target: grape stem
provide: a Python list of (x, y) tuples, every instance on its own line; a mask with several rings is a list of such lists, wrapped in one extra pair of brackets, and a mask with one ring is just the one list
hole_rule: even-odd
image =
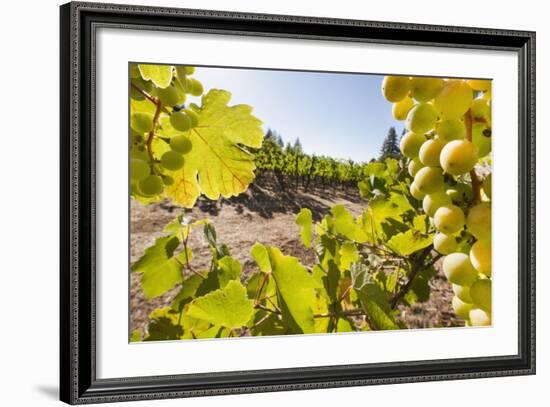
[[(158, 105), (162, 104), (158, 100), (137, 86), (131, 83), (131, 87), (141, 94), (143, 96), (152, 103), (158, 106)], [(164, 107), (162, 107), (162, 109), (165, 113), (170, 114), (170, 111)]]
[[(478, 178), (474, 168), (470, 171), (471, 183), (472, 181), (473, 199), (473, 204), (481, 202), (481, 195), (480, 190), (481, 184)], [(466, 135), (466, 139), (472, 143), (472, 116), (470, 108), (465, 114), (464, 119), (465, 119)]]

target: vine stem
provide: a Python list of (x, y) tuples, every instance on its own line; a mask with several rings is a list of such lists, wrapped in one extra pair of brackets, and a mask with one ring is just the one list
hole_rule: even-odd
[[(473, 199), (474, 203), (479, 203), (481, 200), (481, 195), (480, 191), (481, 185), (474, 168), (470, 172), (471, 182), (472, 180)], [(472, 133), (472, 116), (470, 108), (465, 114), (464, 119), (465, 119), (466, 135), (466, 139), (471, 142), (473, 138)]]

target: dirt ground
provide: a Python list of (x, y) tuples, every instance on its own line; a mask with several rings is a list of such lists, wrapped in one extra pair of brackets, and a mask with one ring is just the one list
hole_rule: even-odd
[[(186, 215), (191, 221), (208, 218), (215, 227), (219, 242), (226, 244), (229, 248), (232, 256), (239, 260), (243, 266), (243, 272), (247, 275), (256, 271), (255, 264), (249, 254), (250, 247), (256, 242), (279, 247), (285, 254), (298, 257), (304, 265), (313, 265), (315, 258), (312, 252), (304, 248), (299, 237), (299, 229), (295, 222), (295, 216), (303, 206), (310, 208), (317, 220), (330, 211), (330, 207), (336, 204), (342, 204), (355, 215), (360, 214), (365, 204), (356, 192), (350, 189), (345, 192), (339, 191), (319, 191), (283, 193), (270, 182), (262, 182), (262, 187), (255, 184), (246, 192), (237, 197), (215, 201), (200, 199), (192, 210), (184, 210)], [(430, 300), (410, 307), (402, 307), (400, 318), (410, 328), (462, 326), (464, 322), (456, 317), (451, 306), (452, 288), (440, 272), (433, 280)], [(133, 201), (131, 207), (131, 242), (130, 255), (132, 264), (139, 259), (146, 247), (150, 246), (162, 233), (163, 227), (183, 210), (166, 202), (145, 206)], [(130, 313), (131, 329), (143, 330), (147, 326), (149, 313), (156, 308), (168, 304), (179, 289), (177, 288), (160, 297), (150, 300), (146, 300), (139, 286), (140, 274), (131, 273)], [(189, 246), (194, 250), (193, 266), (198, 269), (208, 268), (209, 250), (208, 245), (202, 235), (202, 228), (198, 228), (190, 235)]]

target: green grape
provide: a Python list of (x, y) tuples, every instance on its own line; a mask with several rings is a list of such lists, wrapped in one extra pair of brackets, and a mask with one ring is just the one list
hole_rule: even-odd
[(181, 112), (173, 112), (170, 116), (170, 122), (174, 128), (175, 129), (184, 132), (188, 130), (192, 127), (192, 121), (190, 117), (185, 113)]
[(170, 139), (170, 145), (171, 149), (179, 153), (180, 154), (187, 154), (192, 149), (192, 145), (191, 141), (188, 136), (182, 135), (177, 135), (179, 136), (175, 136)]
[(491, 311), (492, 301), (492, 284), (490, 279), (478, 279), (470, 286), (470, 294), (474, 304), (478, 307), (486, 311)]
[(422, 200), (425, 196), (425, 193), (424, 193), (419, 189), (415, 183), (416, 182), (412, 182), (410, 186), (410, 192), (413, 197), (418, 200)]
[(463, 229), (465, 222), (465, 217), (462, 209), (454, 205), (450, 204), (451, 205), (440, 206), (436, 211), (434, 217), (434, 222), (437, 229), (441, 232), (445, 234), (450, 235), (458, 232)]
[(479, 91), (486, 91), (491, 89), (491, 80), (467, 80), (468, 85), (474, 90)]
[(130, 177), (132, 180), (139, 181), (147, 177), (150, 173), (150, 169), (149, 164), (145, 161), (140, 159), (132, 158), (130, 161)]
[(469, 313), (469, 319), (472, 326), (490, 326), (491, 324), (491, 315), (485, 311), (481, 309), (477, 308), (472, 308)]
[(463, 253), (451, 253), (444, 258), (443, 263), (443, 271), (447, 278), (451, 283), (463, 286), (470, 286), (477, 280), (477, 272), (472, 265), (468, 256)]
[(490, 173), (483, 179), (482, 186), (483, 190), (486, 196), (490, 199), (492, 194), (492, 174)]
[(444, 83), (443, 79), (439, 78), (429, 77), (413, 77), (411, 80), (411, 96), (416, 100), (420, 102), (427, 102), (436, 97), (443, 88)]
[(470, 109), (473, 121), (482, 121), (490, 124), (491, 109), (488, 101), (482, 98), (478, 98), (473, 101)]
[(446, 82), (443, 88), (439, 94), (434, 100), (434, 108), (446, 119), (460, 119), (468, 110), (473, 100), (473, 91), (465, 81), (457, 80), (451, 80)]
[(164, 185), (169, 186), (174, 184), (174, 179), (170, 176), (166, 175), (162, 175), (162, 180), (164, 184)]
[(183, 112), (188, 115), (191, 120), (191, 125), (192, 127), (196, 127), (197, 126), (199, 122), (199, 118), (198, 114), (194, 111), (190, 109), (184, 109)]
[(472, 188), (469, 184), (461, 183), (457, 183), (446, 190), (447, 195), (449, 196), (454, 204), (460, 205), (466, 202), (470, 202), (473, 198), (473, 192)]
[(445, 120), (440, 122), (436, 126), (436, 132), (441, 139), (447, 141), (457, 140), (464, 139), (466, 133), (466, 129), (464, 123), (460, 120)]
[(195, 71), (195, 67), (191, 66), (185, 66), (184, 69), (185, 69), (185, 73), (188, 75), (193, 75)]
[(486, 203), (481, 203), (471, 208), (468, 214), (466, 221), (466, 225), (469, 232), (479, 240), (491, 240), (491, 208), (490, 204)]
[(133, 130), (140, 134), (147, 133), (151, 131), (153, 127), (153, 115), (148, 113), (142, 112), (138, 112), (131, 115), (130, 125)]
[(410, 89), (410, 78), (405, 76), (385, 76), (382, 82), (382, 88), (381, 88), (383, 96), (390, 102), (398, 102), (405, 98), (408, 94)]
[(434, 217), (436, 211), (439, 207), (451, 204), (451, 198), (447, 195), (445, 191), (441, 190), (432, 194), (428, 194), (424, 197), (423, 202), (423, 209), (426, 214), (431, 217)]
[(185, 93), (180, 92), (175, 86), (171, 85), (166, 88), (157, 88), (157, 95), (162, 103), (167, 106), (175, 106), (184, 102), (185, 102)]
[(191, 95), (196, 96), (201, 96), (204, 90), (203, 87), (201, 83), (195, 79), (191, 78), (188, 78), (188, 91)]
[(477, 123), (472, 126), (472, 142), (478, 150), (478, 157), (484, 157), (491, 152), (492, 144), (491, 131), (485, 124)]
[(184, 163), (184, 159), (182, 155), (175, 151), (171, 150), (164, 153), (161, 158), (161, 165), (168, 170), (175, 171), (183, 167)]
[(408, 167), (408, 171), (411, 176), (414, 177), (418, 171), (419, 170), (425, 166), (420, 162), (419, 158), (414, 158), (409, 161)]
[(436, 111), (432, 105), (427, 103), (420, 103), (413, 107), (409, 112), (407, 116), (407, 120), (406, 125), (409, 130), (413, 132), (418, 134), (422, 134), (426, 133), (435, 128), (435, 124), (438, 116)]
[(422, 135), (411, 132), (407, 132), (401, 139), (400, 142), (400, 149), (402, 153), (405, 157), (413, 159), (418, 156), (418, 153), (421, 146), (427, 139)]
[(469, 320), (469, 315), (470, 311), (473, 307), (473, 304), (467, 303), (461, 300), (458, 296), (454, 296), (452, 300), (452, 305), (456, 315), (461, 318), (465, 320)]
[(139, 69), (137, 65), (135, 64), (130, 64), (129, 75), (131, 79), (134, 79), (141, 78), (141, 74)]
[(407, 96), (400, 101), (393, 104), (392, 109), (392, 114), (395, 119), (401, 121), (405, 120), (409, 111), (413, 108), (414, 104), (413, 100)]
[(455, 252), (458, 246), (457, 240), (454, 236), (450, 236), (443, 233), (435, 233), (433, 240), (434, 249), (441, 254), (446, 255)]
[(466, 303), (472, 304), (474, 302), (473, 301), (470, 294), (470, 287), (466, 286), (456, 285), (458, 284), (452, 284), (452, 287), (453, 291), (458, 298), (462, 301)]
[(419, 151), (419, 158), (422, 164), (426, 166), (433, 167), (440, 167), (440, 154), (446, 142), (438, 138), (428, 140), (423, 143)]
[(453, 175), (462, 175), (467, 173), (472, 170), (477, 162), (478, 157), (476, 145), (467, 140), (453, 140), (446, 144), (441, 151), (440, 158), (440, 162), (441, 166), (446, 173)]
[(470, 254), (470, 259), (474, 267), (479, 272), (489, 277), (491, 276), (492, 268), (492, 262), (491, 241), (487, 240), (479, 240), (471, 246)]
[(185, 79), (187, 75), (187, 73), (185, 67), (180, 65), (175, 67), (176, 71), (176, 74), (179, 79)]
[(444, 180), (442, 172), (439, 168), (429, 167), (424, 167), (419, 170), (415, 176), (414, 181), (417, 187), (422, 193), (427, 194), (432, 194), (442, 189), (444, 184)]
[(146, 196), (150, 196), (157, 195), (161, 193), (163, 189), (163, 183), (161, 177), (157, 175), (150, 175), (140, 181), (138, 185), (139, 185), (139, 189), (142, 194)]

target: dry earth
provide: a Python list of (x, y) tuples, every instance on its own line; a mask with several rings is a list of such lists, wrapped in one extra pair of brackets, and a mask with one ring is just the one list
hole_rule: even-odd
[[(251, 246), (256, 242), (279, 247), (285, 254), (298, 257), (304, 265), (312, 265), (315, 259), (313, 252), (304, 248), (299, 238), (299, 230), (295, 223), (295, 216), (302, 207), (310, 208), (318, 220), (325, 215), (334, 204), (344, 204), (348, 210), (357, 215), (361, 212), (364, 205), (357, 193), (337, 191), (319, 191), (283, 193), (270, 182), (263, 181), (261, 187), (254, 185), (246, 192), (235, 198), (212, 201), (202, 198), (192, 210), (184, 210), (189, 220), (209, 219), (215, 227), (219, 241), (228, 246), (232, 256), (241, 262), (245, 274), (253, 273), (256, 269), (249, 253)], [(456, 317), (450, 304), (453, 294), (451, 287), (440, 271), (431, 283), (432, 289), (429, 301), (402, 308), (400, 317), (409, 328), (418, 328), (462, 326), (464, 322)], [(156, 238), (162, 235), (162, 228), (183, 210), (166, 202), (145, 206), (133, 201), (131, 207), (131, 242), (130, 255), (132, 263), (139, 259), (146, 247), (151, 246)], [(168, 305), (178, 289), (178, 287), (163, 296), (150, 300), (146, 300), (140, 288), (140, 274), (131, 273), (130, 320), (132, 330), (137, 329), (142, 330), (147, 326), (149, 313), (160, 306)], [(194, 253), (193, 264), (195, 268), (208, 268), (209, 249), (201, 230), (197, 229), (191, 233), (189, 244)]]

